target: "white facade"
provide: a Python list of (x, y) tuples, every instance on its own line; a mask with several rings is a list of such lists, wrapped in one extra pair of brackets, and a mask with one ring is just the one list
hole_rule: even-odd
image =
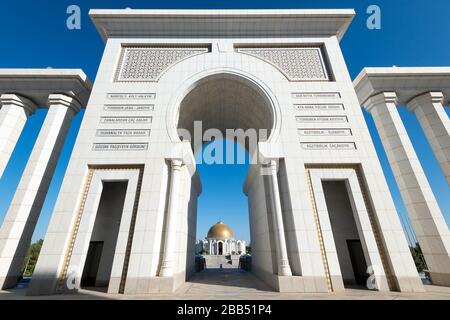
[(245, 240), (227, 239), (206, 239), (204, 240), (198, 240), (196, 243), (196, 251), (198, 254), (213, 255), (240, 255), (246, 253), (246, 244)]
[(203, 240), (198, 240), (196, 243), (196, 253), (206, 255), (241, 255), (246, 253), (246, 242), (243, 240), (238, 240), (234, 238), (233, 233), (230, 227), (229, 227), (221, 221), (219, 221), (210, 228), (205, 239)]
[[(74, 290), (93, 273), (100, 284), (108, 286), (108, 293), (131, 293), (174, 292), (194, 271), (196, 244), (196, 221), (197, 199), (202, 190), (193, 155), (202, 142), (181, 140), (177, 128), (195, 134), (194, 121), (201, 120), (204, 129), (266, 129), (269, 133), (268, 137), (259, 136), (256, 153), (258, 161), (251, 165), (242, 191), (248, 196), (252, 250), (252, 272), (280, 292), (330, 292), (344, 290), (347, 284), (358, 283), (366, 268), (374, 269), (374, 285), (378, 290), (423, 291), (404, 233), (363, 116), (359, 101), (345, 64), (339, 44), (354, 15), (354, 10), (131, 10), (92, 10), (90, 15), (106, 44), (104, 53), (34, 274), (28, 294), (49, 294)], [(33, 103), (8, 95), (4, 105), (23, 105), (32, 112)], [(55, 112), (55, 127), (65, 127), (66, 112)], [(112, 192), (120, 205), (109, 208), (103, 204)], [(17, 134), (2, 124), (0, 132), (7, 131), (8, 141), (14, 141)], [(104, 218), (104, 211), (114, 209), (115, 225)], [(448, 229), (441, 223), (436, 238), (448, 237)], [(14, 114), (16, 123), (24, 122), (24, 114), (16, 115), (9, 106), (5, 113)], [(8, 276), (10, 262), (2, 260), (3, 277)], [(52, 99), (66, 106), (71, 102), (56, 96)], [(11, 240), (2, 228), (2, 244)], [(115, 236), (105, 236), (105, 229), (114, 230)], [(448, 275), (448, 269), (438, 273), (443, 280)], [(97, 268), (92, 268), (96, 256), (99, 260)], [(37, 154), (38, 161), (50, 161)]]

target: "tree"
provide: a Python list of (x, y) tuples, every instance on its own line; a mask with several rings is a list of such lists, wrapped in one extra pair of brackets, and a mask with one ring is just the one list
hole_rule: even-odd
[(25, 265), (23, 275), (26, 276), (30, 276), (33, 274), (42, 245), (43, 241), (42, 239), (41, 239), (36, 242), (30, 245), (25, 261)]
[(251, 251), (251, 246), (246, 246), (246, 253), (249, 253), (250, 255)]
[(414, 247), (410, 246), (410, 250), (418, 272), (422, 272), (423, 271), (427, 268), (423, 254), (421, 249), (419, 243), (416, 243)]

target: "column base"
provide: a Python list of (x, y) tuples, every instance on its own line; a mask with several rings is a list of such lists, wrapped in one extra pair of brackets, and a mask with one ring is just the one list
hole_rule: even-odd
[(252, 272), (254, 275), (272, 288), (277, 292), (296, 293), (325, 293), (329, 292), (328, 290), (327, 281), (325, 277), (316, 277), (294, 276), (282, 276), (271, 273), (261, 269), (258, 269), (252, 266)]
[[(31, 296), (47, 295), (51, 295), (56, 294), (57, 279), (55, 278), (44, 278), (38, 277), (40, 278), (33, 278), (30, 283), (27, 289), (26, 294), (26, 295)], [(74, 293), (77, 292), (73, 290), (71, 291), (67, 290), (63, 293)]]
[(290, 266), (288, 265), (283, 264), (278, 266), (278, 275), (281, 276), (292, 276), (292, 272)]
[(161, 267), (159, 274), (160, 277), (173, 277), (173, 271), (172, 267), (163, 267), (165, 266)]
[(186, 272), (181, 272), (171, 277), (159, 277), (137, 278), (127, 278), (125, 288), (124, 294), (129, 295), (137, 294), (166, 293), (173, 293), (185, 282), (186, 278)]
[(415, 277), (397, 277), (396, 280), (399, 292), (424, 292), (426, 291), (421, 280), (419, 276)]
[(0, 277), (0, 286), (1, 290), (7, 290), (16, 287), (18, 280), (19, 276), (8, 276), (4, 277)]
[(442, 273), (430, 272), (431, 281), (433, 285), (450, 287), (450, 273)]
[(327, 293), (328, 289), (326, 279), (322, 277), (315, 277), (293, 276), (277, 276), (277, 286), (278, 292), (297, 293), (301, 292), (308, 293)]

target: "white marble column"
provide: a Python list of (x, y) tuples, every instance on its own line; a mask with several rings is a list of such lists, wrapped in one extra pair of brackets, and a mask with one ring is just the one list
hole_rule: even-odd
[(179, 203), (179, 195), (182, 160), (171, 160), (171, 171), (169, 200), (166, 223), (165, 244), (160, 272), (160, 277), (172, 277), (174, 274), (174, 259), (175, 253), (174, 253), (176, 241), (176, 236), (177, 218)]
[(284, 230), (284, 226), (282, 214), (282, 210), (279, 190), (277, 172), (277, 163), (275, 160), (271, 160), (267, 166), (270, 192), (272, 209), (272, 217), (273, 229), (275, 233), (276, 251), (278, 267), (278, 275), (283, 276), (291, 276), (292, 274), (288, 258), (285, 234)]
[(450, 285), (450, 237), (447, 225), (442, 214), (420, 163), (397, 110), (397, 98), (394, 92), (386, 92), (377, 95), (367, 100), (365, 107), (372, 115), (400, 191), (404, 203), (407, 209), (408, 214), (427, 263), (433, 283), (439, 285)]
[(0, 178), (1, 178), (19, 138), (28, 117), (34, 113), (37, 107), (33, 102), (26, 98), (15, 94), (1, 94), (0, 99), (1, 106), (0, 113)]
[(408, 103), (408, 109), (415, 114), (427, 138), (443, 172), (449, 185), (450, 185), (450, 120), (444, 109), (443, 102), (444, 97), (442, 92), (429, 92), (415, 98)]
[(14, 287), (22, 271), (25, 256), (30, 245), (32, 236), (54, 172), (65, 138), (73, 117), (80, 109), (80, 105), (74, 98), (61, 94), (50, 94), (49, 99), (49, 109), (13, 199), (0, 230), (0, 288), (5, 289)]

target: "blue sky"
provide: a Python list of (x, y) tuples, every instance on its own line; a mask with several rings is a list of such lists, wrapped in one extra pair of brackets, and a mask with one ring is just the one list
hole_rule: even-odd
[[(352, 79), (366, 66), (437, 66), (450, 65), (450, 25), (448, 16), (450, 12), (450, 0), (425, 1), (421, 0), (351, 0), (267, 1), (224, 0), (194, 1), (155, 1), (57, 0), (4, 0), (0, 5), (0, 68), (82, 68), (93, 82), (95, 78), (104, 45), (87, 15), (90, 8), (303, 8), (354, 8), (357, 14), (341, 45)], [(202, 178), (204, 191), (199, 201), (198, 224), (198, 237), (204, 237), (208, 228), (220, 218), (233, 228), (236, 238), (249, 239), (249, 228), (246, 197), (242, 192), (242, 186), (247, 170), (247, 165), (232, 165), (214, 166), (200, 165), (198, 169)], [(448, 224), (450, 220), (450, 190), (416, 118), (403, 107), (399, 111)], [(0, 223), (5, 214), (46, 114), (46, 110), (39, 110), (27, 123), (18, 145), (0, 182)], [(82, 118), (82, 111), (74, 119), (33, 239), (43, 238)], [(365, 114), (367, 122), (398, 210), (403, 217), (405, 210), (371, 117)], [(82, 29), (71, 31), (66, 28), (67, 7), (73, 4), (79, 5), (82, 11)], [(367, 7), (373, 4), (380, 6), (382, 17), (381, 31), (366, 29)]]

